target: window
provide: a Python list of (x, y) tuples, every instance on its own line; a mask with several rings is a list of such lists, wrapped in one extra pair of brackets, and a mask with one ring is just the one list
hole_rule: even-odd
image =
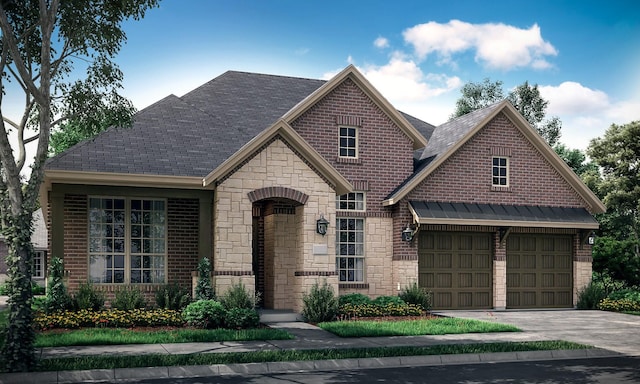
[(337, 227), (336, 250), (337, 254), (336, 261), (336, 267), (340, 282), (364, 282), (364, 219), (360, 218), (337, 218)]
[(44, 269), (45, 263), (45, 251), (35, 251), (32, 265), (33, 267), (32, 273), (32, 277), (41, 279), (45, 277)]
[(365, 194), (362, 192), (352, 192), (354, 193), (349, 193), (338, 196), (336, 200), (336, 210), (365, 211)]
[(339, 156), (342, 157), (357, 158), (357, 128), (349, 127), (339, 127)]
[(493, 164), (492, 168), (493, 170), (492, 185), (495, 186), (505, 186), (505, 187), (509, 185), (508, 180), (508, 159), (505, 157), (493, 157)]
[(166, 200), (111, 198), (90, 198), (89, 205), (89, 242), (90, 278), (92, 283), (165, 283), (166, 248)]

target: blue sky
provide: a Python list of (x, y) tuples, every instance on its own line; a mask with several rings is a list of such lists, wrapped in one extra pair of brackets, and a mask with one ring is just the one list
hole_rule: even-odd
[(623, 124), (640, 118), (640, 0), (579, 1), (479, 1), (328, 0), (320, 1), (285, 0), (161, 0), (160, 7), (148, 11), (144, 19), (124, 23), (128, 41), (116, 59), (125, 75), (124, 92), (139, 110), (170, 94), (181, 95), (228, 70), (236, 70), (301, 77), (327, 79), (348, 65), (354, 64), (396, 108), (436, 125), (445, 122), (452, 113), (462, 85), (470, 81), (479, 82), (486, 78), (503, 81), (505, 92), (525, 81), (539, 85), (543, 95), (549, 102), (548, 115), (561, 117), (563, 124), (561, 141), (571, 148), (585, 149), (591, 139), (602, 135), (611, 123)]

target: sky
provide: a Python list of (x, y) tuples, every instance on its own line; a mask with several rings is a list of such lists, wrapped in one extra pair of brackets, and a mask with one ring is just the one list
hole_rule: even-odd
[(471, 1), (335, 0), (313, 1), (287, 0), (161, 0), (159, 7), (149, 10), (143, 20), (124, 22), (127, 42), (115, 59), (125, 75), (123, 94), (141, 109), (171, 94), (180, 96), (229, 70), (233, 70), (319, 79), (327, 79), (352, 63), (398, 109), (435, 125), (445, 123), (452, 114), (463, 85), (469, 82), (502, 81), (505, 93), (526, 81), (539, 86), (542, 95), (549, 103), (546, 115), (559, 117), (562, 122), (561, 141), (570, 148), (586, 149), (591, 139), (602, 136), (611, 123), (623, 124), (640, 119), (640, 0)]

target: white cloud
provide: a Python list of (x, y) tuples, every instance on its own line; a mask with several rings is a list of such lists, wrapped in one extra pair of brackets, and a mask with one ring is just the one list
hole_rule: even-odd
[(387, 38), (381, 37), (377, 37), (374, 42), (374, 46), (381, 49), (389, 47), (389, 42)]
[(539, 89), (542, 97), (549, 102), (547, 113), (553, 115), (579, 114), (583, 114), (587, 111), (595, 112), (596, 111), (602, 111), (610, 106), (609, 100), (607, 94), (598, 90), (593, 90), (576, 82), (566, 81), (557, 86), (540, 86)]
[(454, 63), (453, 54), (461, 54), (470, 50), (475, 50), (475, 60), (490, 68), (506, 70), (522, 67), (531, 67), (537, 69), (546, 69), (552, 65), (544, 58), (557, 55), (557, 51), (552, 44), (544, 40), (541, 35), (540, 27), (536, 24), (527, 29), (523, 29), (501, 23), (497, 24), (472, 24), (456, 20), (452, 20), (445, 24), (430, 22), (409, 28), (403, 32), (404, 40), (412, 45), (416, 54), (421, 61), (431, 54), (436, 54), (439, 64)]
[(306, 55), (306, 54), (310, 52), (310, 49), (305, 47), (301, 48), (300, 48), (295, 51), (295, 55), (300, 56)]

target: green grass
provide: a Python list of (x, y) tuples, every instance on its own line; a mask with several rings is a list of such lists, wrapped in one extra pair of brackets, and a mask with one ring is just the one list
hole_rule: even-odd
[(623, 311), (622, 313), (633, 315), (640, 316), (640, 311)]
[(528, 351), (589, 349), (593, 347), (580, 344), (562, 341), (538, 341), (534, 342), (490, 343), (455, 345), (438, 345), (426, 347), (388, 347), (345, 349), (307, 350), (292, 350), (262, 351), (235, 353), (221, 353), (174, 355), (112, 356), (100, 356), (69, 358), (42, 359), (37, 371), (46, 371), (81, 370), (169, 366), (203, 365), (224, 364), (298, 361), (365, 358), (375, 358), (397, 356), (417, 356), (430, 355)]
[(425, 320), (389, 321), (346, 321), (328, 322), (317, 324), (323, 329), (342, 337), (366, 337), (399, 336), (436, 335), (452, 334), (475, 333), (504, 332), (517, 332), (521, 331), (517, 327), (510, 325), (468, 319), (448, 318), (436, 318)]
[(200, 342), (236, 341), (263, 340), (280, 340), (293, 339), (292, 335), (284, 330), (264, 328), (240, 330), (218, 329), (209, 330), (195, 329), (151, 330), (140, 331), (118, 328), (87, 328), (60, 333), (54, 332), (37, 333), (35, 347), (51, 347), (93, 345), (145, 344)]

